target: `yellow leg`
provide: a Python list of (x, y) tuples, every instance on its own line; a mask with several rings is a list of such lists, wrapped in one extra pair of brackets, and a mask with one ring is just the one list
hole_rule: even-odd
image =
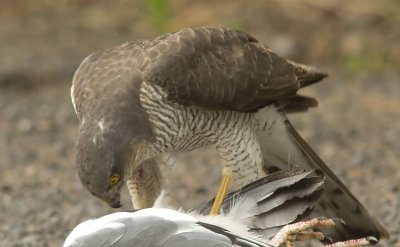
[(212, 207), (210, 213), (210, 215), (216, 215), (218, 214), (224, 198), (231, 182), (232, 174), (229, 169), (225, 168), (224, 167), (222, 174), (222, 180), (221, 182), (216, 196)]

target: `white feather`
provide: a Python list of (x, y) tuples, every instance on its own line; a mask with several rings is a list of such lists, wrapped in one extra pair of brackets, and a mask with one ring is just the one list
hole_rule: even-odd
[[(165, 235), (161, 232), (157, 233), (156, 231), (162, 231), (166, 228), (151, 228), (158, 224), (172, 222), (178, 227), (170, 234), (177, 234), (190, 231), (196, 229), (203, 229), (200, 225), (196, 224), (197, 220), (188, 214), (184, 214), (174, 210), (154, 208), (148, 208), (131, 213), (127, 212), (120, 212), (107, 215), (97, 219), (88, 220), (81, 223), (69, 234), (62, 247), (73, 247), (84, 246), (88, 247), (107, 246), (119, 246), (123, 247), (134, 246), (140, 246), (140, 241), (143, 241), (143, 237), (152, 237), (159, 238), (161, 243), (166, 241), (171, 235)], [(163, 221), (160, 222), (160, 217)], [(152, 238), (147, 241), (152, 241)], [(150, 234), (151, 231), (155, 231)]]
[(174, 207), (169, 204), (168, 201), (169, 201), (167, 197), (167, 192), (163, 189), (160, 194), (157, 198), (154, 203), (153, 208), (159, 208), (174, 209)]
[(257, 240), (263, 242), (267, 241), (259, 235), (253, 232), (249, 232), (253, 216), (258, 214), (257, 202), (248, 198), (239, 198), (232, 204), (234, 204), (230, 210), (227, 214), (211, 215), (200, 215), (195, 212), (189, 214), (198, 219), (198, 221), (218, 226), (226, 229), (237, 235), (243, 236)]
[(274, 129), (280, 127), (281, 129), (283, 125), (284, 127), (284, 124), (276, 124), (279, 123), (283, 123), (284, 118), (282, 115), (275, 106), (271, 105), (268, 106), (261, 109), (256, 113), (255, 114), (255, 118), (257, 122), (258, 128), (258, 132), (267, 131), (267, 133), (271, 134), (275, 132)]

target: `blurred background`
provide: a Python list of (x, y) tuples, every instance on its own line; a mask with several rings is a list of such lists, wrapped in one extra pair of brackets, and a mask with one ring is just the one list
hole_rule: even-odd
[[(380, 246), (400, 246), (400, 54), (400, 1), (346, 0), (304, 1), (288, 0), (252, 1), (226, 0), (217, 1), (161, 0), (138, 1), (74, 0), (39, 0), (35, 1), (13, 0), (1, 0), (0, 6), (0, 246), (59, 246), (70, 230), (82, 220), (112, 212), (110, 208), (84, 190), (76, 175), (74, 160), (74, 145), (78, 123), (70, 101), (69, 90), (73, 74), (80, 62), (90, 53), (136, 39), (150, 38), (163, 33), (196, 26), (225, 26), (246, 31), (282, 55), (299, 62), (316, 65), (329, 72), (330, 77), (318, 85), (308, 88), (303, 93), (320, 98), (321, 106), (306, 113), (289, 116), (301, 134), (366, 207), (390, 231), (391, 239)], [(219, 160), (212, 149), (202, 149), (191, 153), (190, 164), (178, 165), (175, 177), (169, 186), (174, 190), (174, 203), (188, 209), (200, 207), (214, 194), (220, 173)], [(130, 209), (128, 194), (125, 190), (124, 209)], [(197, 175), (193, 178), (185, 176), (186, 172)]]

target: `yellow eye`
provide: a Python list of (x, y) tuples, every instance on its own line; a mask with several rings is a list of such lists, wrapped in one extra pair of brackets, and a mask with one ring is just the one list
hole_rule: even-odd
[(117, 174), (113, 174), (110, 178), (109, 183), (110, 185), (114, 185), (118, 183), (120, 180), (120, 176)]

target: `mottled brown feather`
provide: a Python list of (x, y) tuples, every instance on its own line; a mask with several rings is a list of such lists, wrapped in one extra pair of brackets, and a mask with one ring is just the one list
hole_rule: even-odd
[(327, 75), (311, 67), (303, 66), (289, 61), (277, 55), (246, 33), (224, 28), (195, 28), (182, 30), (176, 33), (164, 35), (149, 42), (145, 55), (151, 62), (144, 68), (144, 79), (161, 87), (166, 91), (171, 101), (185, 105), (195, 105), (203, 107), (240, 111), (244, 112), (255, 111), (277, 100), (289, 100), (294, 97), (302, 85), (299, 80), (298, 74), (312, 82), (319, 81)]
[[(73, 79), (73, 97), (75, 100), (77, 115), (81, 122), (84, 116), (86, 121), (91, 121), (95, 124), (103, 118), (110, 119), (120, 128), (126, 126), (125, 130), (131, 132), (133, 136), (138, 136), (152, 138), (152, 130), (147, 116), (145, 111), (141, 105), (139, 96), (141, 83), (143, 82), (143, 76), (141, 68), (147, 61), (144, 55), (143, 46), (147, 41), (139, 41), (135, 42), (130, 42), (120, 46), (90, 55), (82, 62)], [(120, 133), (126, 135), (130, 133)]]

